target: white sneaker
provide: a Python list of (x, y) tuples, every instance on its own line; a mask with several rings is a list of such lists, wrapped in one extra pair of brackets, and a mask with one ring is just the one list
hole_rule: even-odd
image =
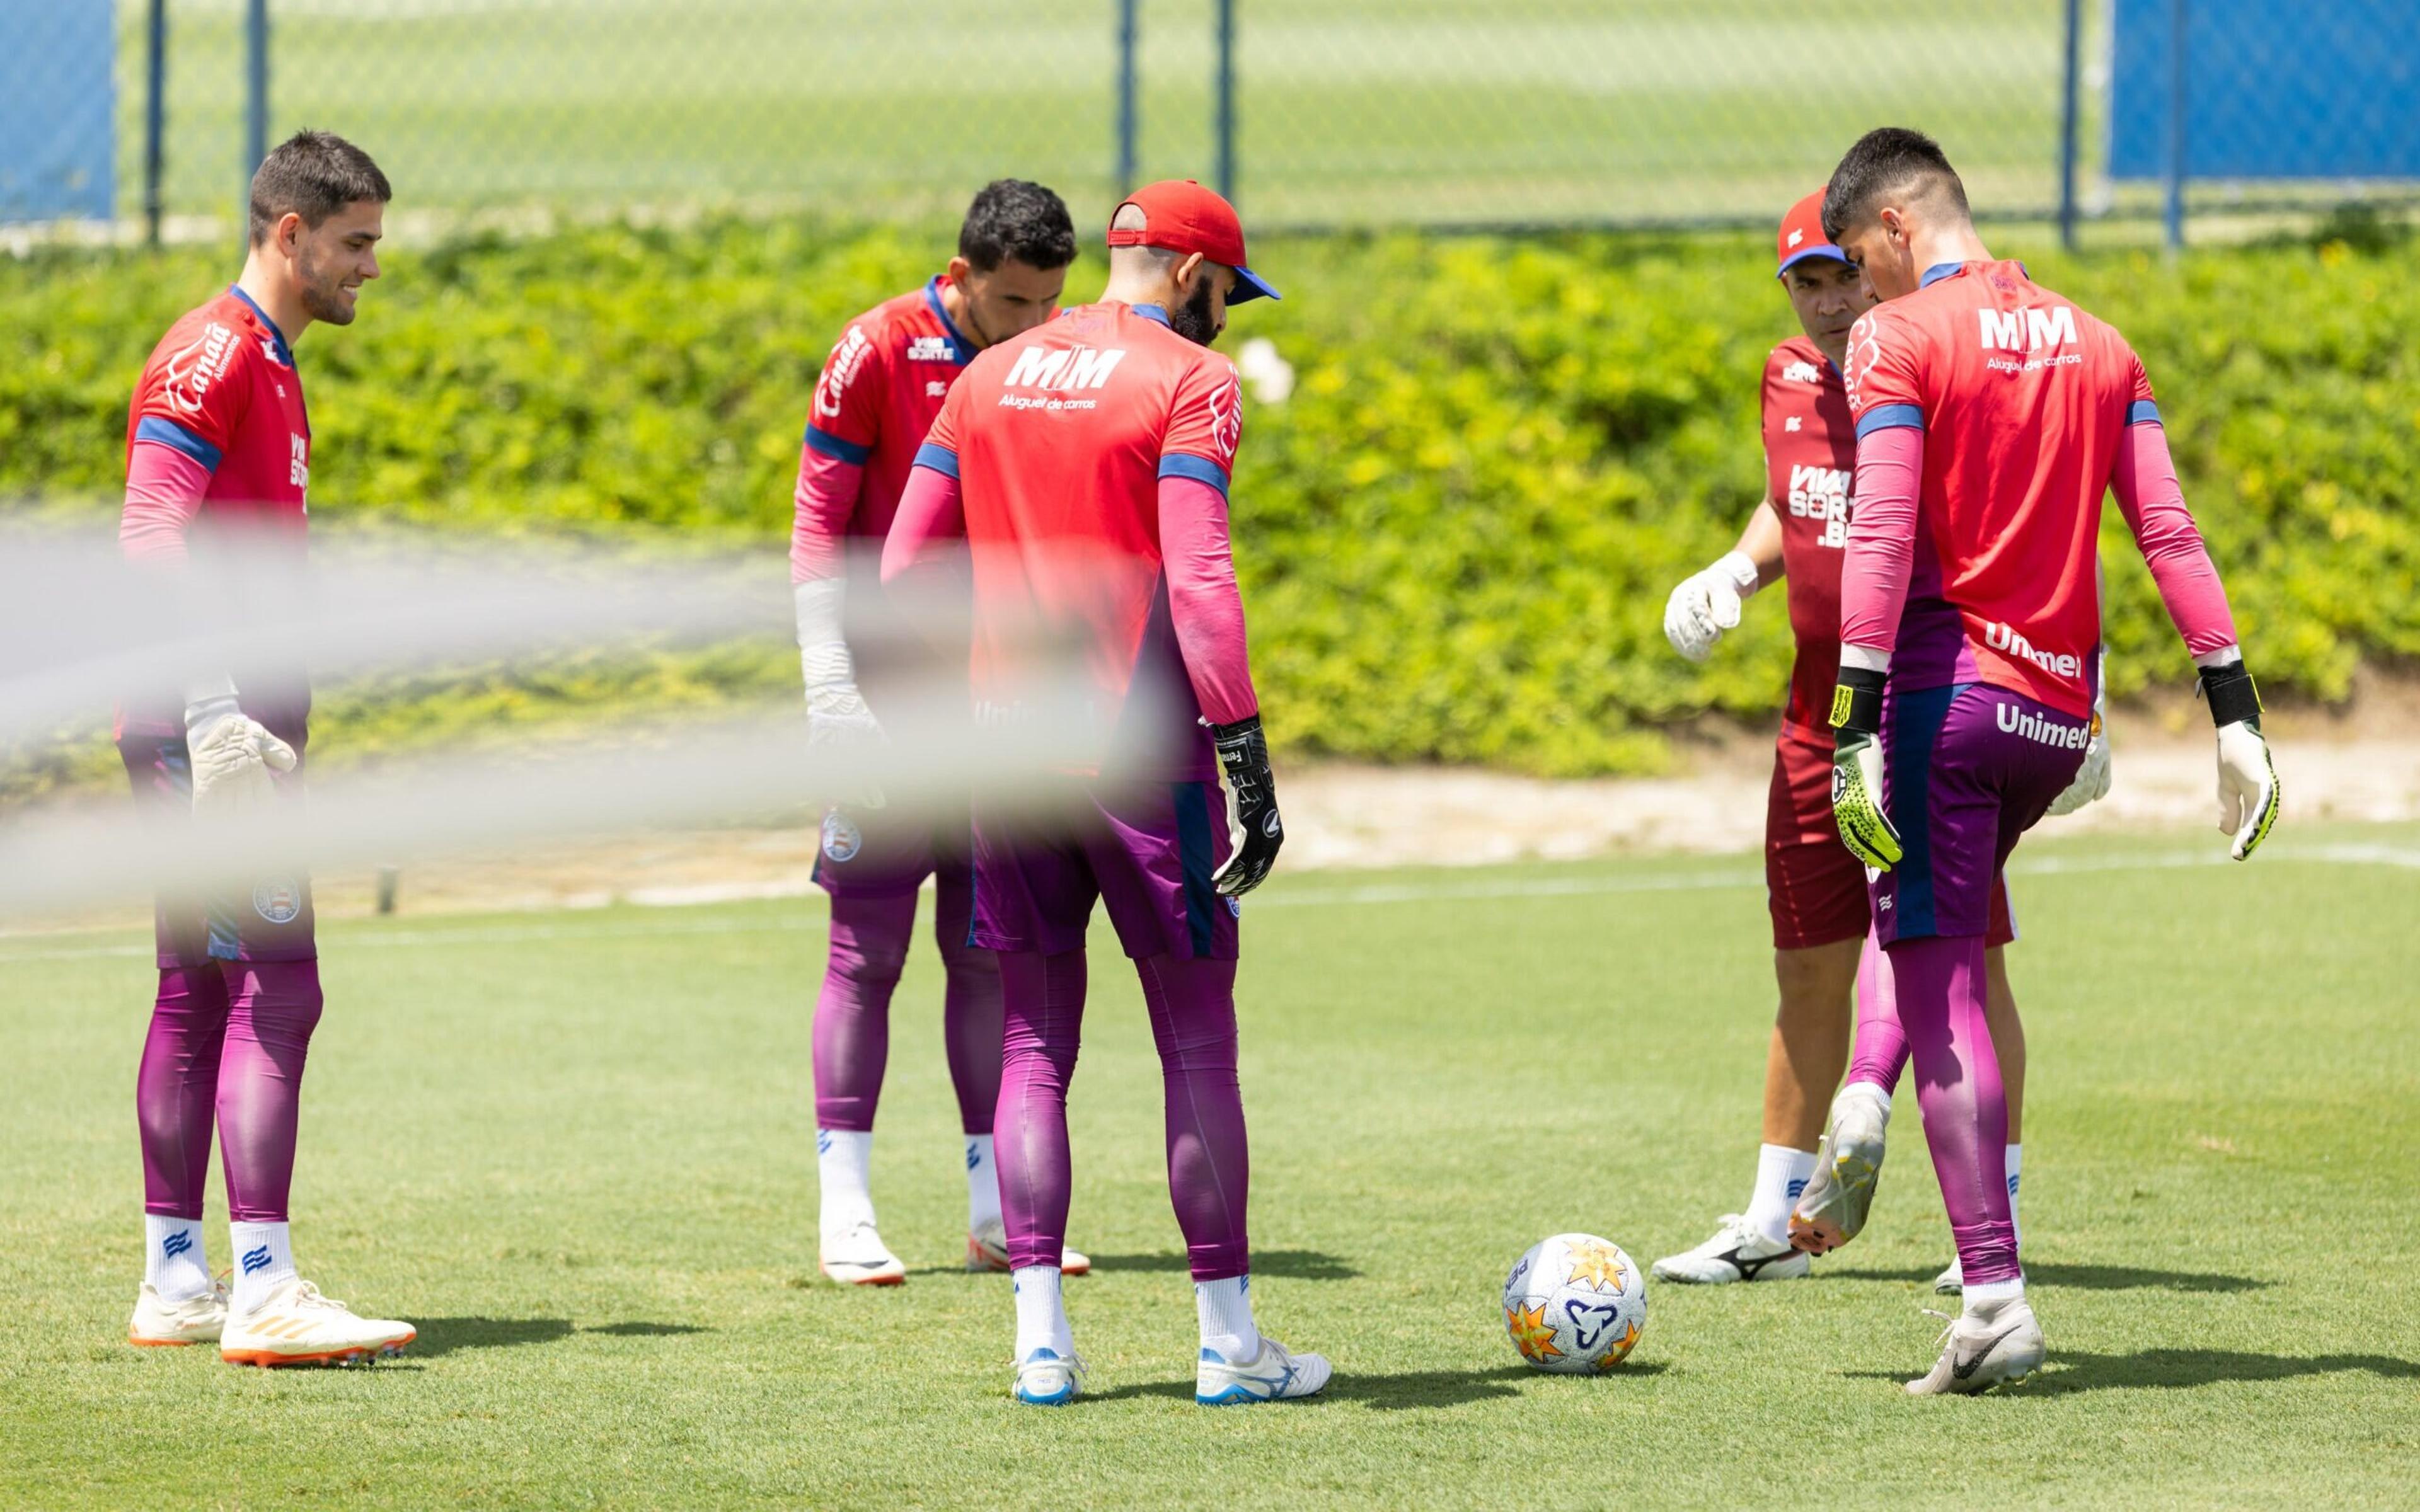
[(886, 1248), (873, 1221), (861, 1221), (836, 1238), (826, 1239), (821, 1246), (820, 1268), (826, 1277), (836, 1282), (854, 1285), (892, 1286), (903, 1284), (907, 1273), (903, 1263)]
[[(993, 1220), (970, 1232), (967, 1243), (966, 1269), (971, 1273), (1009, 1273), (1013, 1268), (1010, 1261), (1003, 1220)], [(1064, 1276), (1087, 1275), (1092, 1267), (1089, 1257), (1063, 1242), (1061, 1271)]]
[(1013, 1380), (1012, 1398), (1021, 1404), (1038, 1406), (1063, 1406), (1078, 1396), (1086, 1368), (1080, 1357), (1071, 1351), (1064, 1359), (1049, 1347), (1040, 1347), (1017, 1363)]
[(1948, 1295), (1962, 1294), (1963, 1288), (1962, 1262), (1954, 1257), (1950, 1264), (1934, 1278), (1932, 1288), (1936, 1294)]
[(1693, 1249), (1656, 1260), (1650, 1270), (1653, 1278), (1676, 1283), (1714, 1285), (1806, 1277), (1810, 1272), (1809, 1256), (1797, 1250), (1786, 1240), (1773, 1241), (1746, 1222), (1744, 1214), (1724, 1215), (1714, 1235)]
[(172, 1303), (162, 1299), (153, 1284), (143, 1282), (129, 1327), (129, 1343), (142, 1347), (173, 1347), (219, 1341), (226, 1320), (229, 1289), (224, 1277), (214, 1281), (210, 1290), (199, 1296)]
[(2046, 1356), (2046, 1342), (2028, 1304), (2020, 1297), (1949, 1319), (1946, 1314), (1927, 1312), (1948, 1322), (1942, 1335), (1942, 1352), (1927, 1377), (1905, 1383), (1908, 1395), (1979, 1394), (1994, 1387), (2023, 1381), (2040, 1368)]
[(1199, 1354), (1196, 1404), (1206, 1406), (1244, 1405), (1312, 1396), (1325, 1389), (1332, 1374), (1328, 1361), (1316, 1354), (1293, 1354), (1278, 1342), (1264, 1335), (1256, 1359), (1236, 1365), (1205, 1346)]
[(1888, 1106), (1862, 1084), (1853, 1084), (1836, 1096), (1819, 1150), (1816, 1169), (1796, 1202), (1790, 1223), (1792, 1243), (1809, 1254), (1822, 1255), (1855, 1238), (1867, 1221), (1885, 1157)]
[(342, 1303), (323, 1296), (314, 1285), (297, 1276), (287, 1281), (253, 1312), (228, 1316), (221, 1339), (221, 1354), (225, 1362), (268, 1367), (302, 1365), (354, 1365), (397, 1354), (416, 1338), (416, 1329), (405, 1321), (359, 1318)]

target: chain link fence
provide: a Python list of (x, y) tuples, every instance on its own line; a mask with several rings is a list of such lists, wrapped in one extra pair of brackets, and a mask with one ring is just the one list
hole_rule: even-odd
[[(398, 186), (401, 210), (455, 219), (526, 211), (646, 214), (708, 208), (810, 208), (850, 220), (919, 220), (954, 213), (974, 185), (1006, 173), (1054, 184), (1087, 219), (1105, 211), (1125, 181), (1175, 175), (1231, 184), (1255, 227), (1760, 224), (1822, 177), (1857, 131), (1885, 121), (1916, 125), (1942, 138), (1982, 211), (2001, 218), (2157, 214), (2167, 169), (2185, 167), (2195, 204), (2317, 203), (2420, 185), (2413, 68), (2419, 0), (0, 0), (0, 220), (232, 218), (255, 145), (306, 124), (344, 131), (372, 150)], [(2170, 111), (2167, 37), (2185, 16), (2185, 110)], [(2254, 139), (2302, 148), (2279, 162), (2234, 150)], [(2180, 119), (2193, 138), (2178, 161), (2163, 134)], [(2349, 58), (2366, 69), (2363, 90), (2337, 88)]]

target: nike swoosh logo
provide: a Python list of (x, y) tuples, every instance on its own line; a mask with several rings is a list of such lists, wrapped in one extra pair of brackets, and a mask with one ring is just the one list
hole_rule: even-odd
[(2012, 1335), (2021, 1325), (2011, 1324), (1991, 1338), (1967, 1360), (1962, 1364), (1953, 1359), (1952, 1371), (1954, 1378), (1962, 1381), (1970, 1378), (1997, 1345)]

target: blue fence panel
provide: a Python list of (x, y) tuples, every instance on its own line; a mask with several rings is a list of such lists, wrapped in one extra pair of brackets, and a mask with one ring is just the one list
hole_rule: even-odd
[(0, 223), (112, 216), (115, 208), (116, 17), (113, 7), (85, 0), (0, 0)]
[[(2420, 179), (2420, 0), (2189, 0), (2186, 9), (2185, 147), (2187, 177), (2229, 179), (2345, 178)], [(2164, 173), (2169, 154), (2174, 0), (2115, 0), (2108, 172), (2113, 179), (2154, 178)]]

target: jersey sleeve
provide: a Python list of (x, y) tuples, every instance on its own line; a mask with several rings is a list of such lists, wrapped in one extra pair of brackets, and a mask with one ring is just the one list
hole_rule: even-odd
[(816, 386), (803, 441), (806, 449), (849, 466), (862, 466), (871, 456), (880, 434), (881, 402), (887, 361), (868, 320), (853, 321), (829, 356)]
[(1229, 491), (1233, 463), (1240, 441), (1242, 412), (1240, 383), (1233, 364), (1218, 354), (1205, 352), (1178, 381), (1163, 440), (1157, 471), (1159, 478), (1185, 477), (1208, 485), (1223, 496)]
[(1927, 422), (1916, 347), (1916, 332), (1894, 312), (1880, 308), (1867, 312), (1852, 328), (1843, 375), (1850, 410), (1860, 440), (1878, 430), (1898, 427), (1923, 429)]
[(163, 445), (181, 454), (214, 473), (232, 446), (248, 407), (250, 386), (242, 366), (252, 359), (250, 341), (222, 322), (209, 322), (189, 341), (178, 343), (146, 370), (135, 395), (134, 443)]
[(2130, 395), (2126, 417), (2127, 426), (2147, 424), (2161, 424), (2161, 419), (2152, 387), (2139, 355), (2129, 349), (2127, 354), (2130, 366)]

